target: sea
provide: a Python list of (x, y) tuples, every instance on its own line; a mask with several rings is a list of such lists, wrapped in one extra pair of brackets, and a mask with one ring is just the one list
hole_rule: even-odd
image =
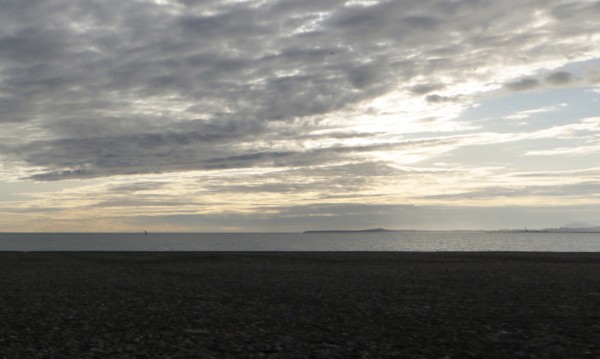
[(0, 233), (0, 251), (396, 251), (423, 252), (466, 251), (573, 252), (600, 252), (600, 233), (565, 233), (519, 232), (453, 231), (401, 231), (399, 232), (371, 232), (289, 233), (151, 233), (147, 235), (143, 233)]

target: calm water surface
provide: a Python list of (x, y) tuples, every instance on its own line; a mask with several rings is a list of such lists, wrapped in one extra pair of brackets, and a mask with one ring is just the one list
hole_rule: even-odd
[(462, 232), (409, 232), (377, 233), (186, 233), (159, 233), (147, 235), (126, 233), (122, 234), (76, 233), (0, 233), (0, 251), (543, 251), (566, 252), (600, 252), (600, 233), (516, 233), (468, 231)]

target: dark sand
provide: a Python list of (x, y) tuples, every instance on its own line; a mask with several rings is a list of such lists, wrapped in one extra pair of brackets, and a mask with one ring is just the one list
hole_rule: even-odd
[(198, 358), (202, 357), (365, 358), (457, 358), (474, 357), (497, 358), (600, 358), (600, 253), (316, 253), (16, 253), (0, 252), (0, 358)]

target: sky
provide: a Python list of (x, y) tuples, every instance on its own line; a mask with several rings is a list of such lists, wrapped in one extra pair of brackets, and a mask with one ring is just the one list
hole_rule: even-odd
[(600, 0), (403, 0), (391, 1), (295, 0), (0, 0), (0, 232), (249, 232), (288, 232), (325, 229), (482, 229), (555, 227), (574, 222), (600, 223)]

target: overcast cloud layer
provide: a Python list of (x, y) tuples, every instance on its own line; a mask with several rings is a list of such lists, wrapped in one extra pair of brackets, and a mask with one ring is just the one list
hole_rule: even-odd
[[(331, 0), (230, 1), (0, 0), (0, 177), (8, 185), (19, 181), (21, 197), (6, 197), (3, 209), (26, 226), (34, 211), (52, 211), (61, 229), (78, 219), (76, 211), (88, 211), (90, 218), (120, 219), (163, 218), (165, 229), (201, 230), (205, 227), (186, 227), (164, 218), (228, 213), (261, 216), (280, 214), (291, 206), (346, 205), (455, 205), (462, 200), (470, 206), (509, 205), (549, 206), (568, 199), (572, 205), (595, 205), (600, 185), (599, 176), (572, 176), (595, 165), (591, 156), (600, 152), (600, 112), (574, 110), (582, 100), (569, 100), (569, 91), (587, 91), (590, 101), (597, 99), (600, 74), (600, 2), (567, 0), (482, 1), (468, 0), (337, 1)], [(492, 99), (508, 99), (544, 92), (558, 94), (548, 103), (532, 106), (515, 105), (512, 112), (493, 107), (488, 113), (476, 112)], [(39, 182), (65, 182), (50, 191)], [(253, 227), (241, 220), (236, 230)], [(544, 163), (530, 158), (556, 158)], [(261, 222), (259, 230), (272, 228)], [(568, 156), (578, 159), (564, 164)], [(475, 157), (489, 152), (487, 159)]]

